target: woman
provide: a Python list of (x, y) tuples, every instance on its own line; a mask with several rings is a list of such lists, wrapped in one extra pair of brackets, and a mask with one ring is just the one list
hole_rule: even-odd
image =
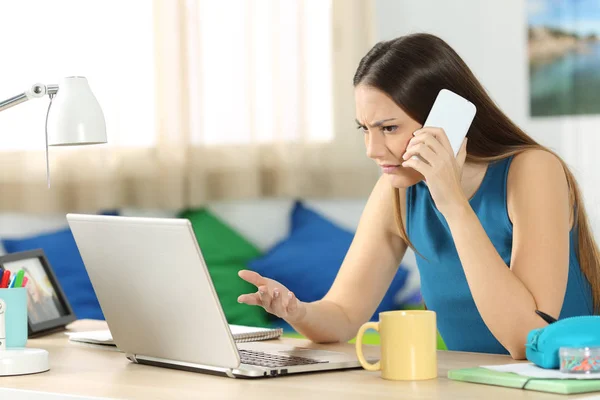
[[(556, 318), (592, 314), (600, 306), (599, 253), (589, 228), (579, 190), (572, 174), (559, 157), (530, 138), (500, 111), (457, 53), (442, 40), (429, 34), (413, 34), (375, 45), (361, 61), (354, 77), (356, 118), (364, 137), (368, 156), (381, 166), (383, 174), (370, 195), (354, 239), (333, 286), (322, 300), (305, 304), (279, 283), (250, 271), (239, 272), (241, 277), (258, 287), (258, 293), (241, 295), (237, 301), (264, 307), (267, 311), (285, 319), (298, 331), (315, 342), (346, 341), (355, 335), (360, 325), (369, 319), (386, 291), (407, 248), (412, 247), (416, 252), (425, 305), (437, 313), (438, 328), (448, 348), (454, 350), (509, 354), (516, 359), (525, 359), (525, 341), (529, 331), (547, 324), (535, 311), (539, 310)], [(454, 157), (445, 132), (438, 127), (421, 127), (437, 95), (445, 87), (476, 104), (477, 113), (458, 156)]]

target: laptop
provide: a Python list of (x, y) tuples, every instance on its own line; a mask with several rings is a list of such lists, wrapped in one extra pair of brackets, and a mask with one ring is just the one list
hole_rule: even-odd
[(282, 376), (288, 374), (357, 368), (361, 366), (354, 354), (290, 346), (271, 341), (236, 343), (224, 314), (190, 222), (186, 219), (153, 218), (68, 214), (67, 219), (115, 343), (130, 361), (137, 363), (233, 377), (253, 378)]

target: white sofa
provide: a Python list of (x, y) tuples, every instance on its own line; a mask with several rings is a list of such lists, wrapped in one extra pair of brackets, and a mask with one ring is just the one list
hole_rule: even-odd
[[(294, 203), (294, 199), (260, 199), (262, 200), (218, 202), (210, 204), (206, 207), (217, 216), (264, 252), (288, 235), (290, 230), (290, 212)], [(2, 213), (0, 217), (0, 238), (7, 239), (16, 239), (54, 231), (65, 228), (67, 224), (65, 214), (38, 215), (15, 213)], [(352, 232), (356, 231), (362, 211), (367, 200), (365, 197), (355, 199), (308, 199), (304, 201), (305, 205), (319, 213), (338, 225)], [(397, 302), (401, 303), (404, 298), (414, 294), (419, 285), (419, 280), (414, 253), (409, 249), (402, 263), (410, 270), (407, 284), (402, 291), (398, 293)], [(119, 210), (119, 215), (130, 216), (155, 217), (174, 217), (179, 210), (146, 210), (125, 208)], [(0, 254), (4, 253), (4, 249), (0, 246)]]

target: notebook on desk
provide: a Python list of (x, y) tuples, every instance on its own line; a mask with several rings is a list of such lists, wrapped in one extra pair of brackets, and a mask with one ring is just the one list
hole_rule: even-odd
[(494, 371), (486, 368), (478, 367), (476, 368), (471, 368), (452, 370), (448, 371), (448, 378), (453, 380), (521, 389), (527, 390), (547, 392), (562, 394), (573, 394), (600, 391), (600, 380), (550, 379), (533, 378), (509, 372), (504, 372)]
[[(244, 342), (267, 340), (279, 338), (283, 332), (282, 328), (271, 329), (269, 328), (262, 328), (234, 325), (229, 324), (229, 327), (234, 340), (239, 343)], [(79, 332), (66, 332), (70, 341), (88, 344), (111, 346), (117, 346), (113, 340), (110, 330), (106, 330), (89, 331)]]
[(247, 342), (265, 340), (275, 339), (280, 337), (283, 333), (283, 329), (281, 328), (272, 329), (268, 328), (262, 328), (234, 325), (229, 325), (233, 337), (235, 341), (239, 343), (243, 342)]

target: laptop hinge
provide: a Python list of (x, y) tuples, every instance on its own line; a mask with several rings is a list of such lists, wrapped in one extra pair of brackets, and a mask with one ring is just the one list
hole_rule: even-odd
[(135, 354), (130, 353), (126, 353), (126, 358), (135, 363), (137, 363), (137, 360)]
[(229, 368), (217, 367), (180, 361), (171, 360), (148, 356), (144, 356), (132, 354), (126, 354), (127, 358), (136, 363), (170, 368), (179, 369), (195, 372), (211, 372), (220, 375), (225, 375), (231, 378), (235, 378), (233, 371), (233, 369)]

